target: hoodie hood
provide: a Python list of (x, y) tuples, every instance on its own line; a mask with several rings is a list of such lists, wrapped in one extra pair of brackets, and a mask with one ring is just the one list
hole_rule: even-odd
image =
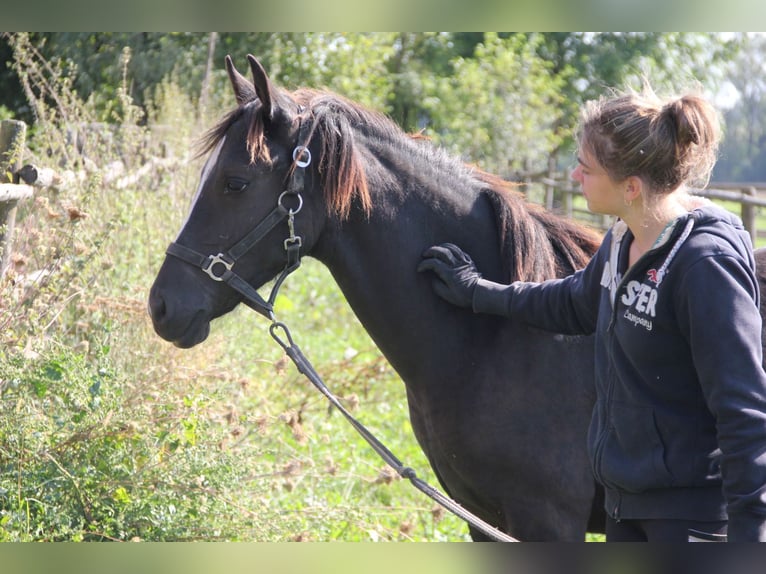
[[(747, 260), (751, 259), (751, 253), (753, 248), (751, 236), (744, 226), (740, 218), (734, 214), (714, 204), (708, 200), (703, 200), (704, 202), (690, 212), (690, 218), (695, 221), (694, 227), (701, 232), (709, 233), (730, 245), (739, 254)], [(693, 198), (698, 201), (703, 198)]]

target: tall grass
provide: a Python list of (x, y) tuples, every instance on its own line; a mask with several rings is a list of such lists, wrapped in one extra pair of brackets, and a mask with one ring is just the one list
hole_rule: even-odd
[[(20, 209), (13, 265), (0, 286), (0, 541), (56, 540), (244, 540), (248, 541), (327, 540), (467, 540), (467, 531), (462, 522), (435, 509), (432, 502), (397, 478), (296, 370), (269, 337), (265, 320), (243, 308), (215, 322), (209, 340), (193, 349), (181, 351), (155, 336), (145, 309), (148, 290), (164, 256), (165, 245), (174, 238), (196, 184), (199, 162), (190, 158), (194, 140), (211, 118), (195, 118), (195, 104), (169, 79), (155, 91), (148, 111), (134, 108), (125, 88), (108, 118), (100, 117), (92, 102), (81, 102), (71, 89), (74, 71), (59, 62), (45, 62), (24, 34), (13, 37), (16, 68), (23, 74), (25, 89), (38, 118), (29, 135), (27, 162), (83, 175), (56, 189), (41, 190)], [(409, 427), (404, 388), (356, 320), (325, 268), (308, 260), (288, 281), (277, 303), (278, 313), (331, 387), (359, 417), (426, 480), (436, 483)], [(126, 175), (137, 174), (149, 157), (178, 159), (138, 179), (109, 180), (107, 167), (121, 161)], [(111, 134), (85, 130), (85, 156), (74, 151), (67, 141), (68, 128), (109, 121)]]

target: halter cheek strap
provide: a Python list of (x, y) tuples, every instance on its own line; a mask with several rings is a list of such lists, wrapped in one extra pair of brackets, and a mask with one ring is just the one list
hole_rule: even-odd
[[(279, 290), (286, 277), (300, 266), (300, 249), (302, 245), (302, 238), (295, 233), (294, 217), (302, 209), (303, 199), (301, 194), (305, 185), (305, 168), (311, 164), (311, 153), (306, 145), (298, 145), (293, 152), (293, 161), (292, 178), (288, 172), (288, 184), (277, 200), (277, 206), (253, 229), (225, 253), (205, 255), (174, 241), (167, 248), (166, 253), (200, 269), (215, 281), (224, 282), (240, 294), (247, 305), (270, 320), (274, 320), (274, 303)], [(275, 227), (286, 218), (288, 225), (288, 236), (283, 243), (287, 260), (285, 266), (277, 278), (268, 300), (264, 300), (255, 288), (233, 270), (235, 263), (258, 243)], [(297, 207), (289, 208), (283, 203), (287, 197), (297, 198)], [(299, 142), (303, 141), (303, 125), (299, 130)]]

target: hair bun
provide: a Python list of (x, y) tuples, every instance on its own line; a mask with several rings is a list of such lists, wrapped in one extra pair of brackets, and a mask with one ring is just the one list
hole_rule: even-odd
[(698, 145), (702, 143), (702, 136), (701, 131), (706, 126), (703, 122), (707, 111), (704, 107), (709, 107), (709, 103), (694, 95), (687, 95), (673, 99), (663, 106), (661, 115), (671, 121), (673, 126), (677, 143), (682, 146), (692, 145)]

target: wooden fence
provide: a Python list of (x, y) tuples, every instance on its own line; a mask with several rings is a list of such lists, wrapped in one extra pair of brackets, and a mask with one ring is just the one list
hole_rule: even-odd
[(25, 149), (26, 126), (23, 122), (12, 120), (5, 120), (0, 123), (0, 279), (4, 274), (11, 260), (16, 212), (18, 202), (33, 195), (33, 189), (30, 185), (19, 184), (17, 173), (21, 164), (22, 155)]
[[(542, 190), (542, 201), (546, 208), (560, 212), (572, 217), (583, 219), (596, 226), (605, 229), (610, 226), (613, 220), (612, 216), (603, 216), (592, 213), (583, 208), (577, 208), (574, 198), (581, 195), (580, 187), (570, 179), (565, 177), (531, 176), (523, 179), (523, 189), (529, 196), (535, 187)], [(755, 244), (757, 238), (766, 236), (766, 229), (758, 229), (757, 219), (760, 209), (766, 207), (766, 182), (725, 183), (717, 182), (704, 189), (691, 191), (695, 195), (713, 200), (737, 203), (740, 205), (740, 216), (745, 227), (749, 232)]]
[(102, 184), (115, 189), (125, 189), (147, 179), (156, 179), (162, 172), (172, 172), (188, 165), (189, 157), (145, 157), (140, 166), (130, 169), (119, 159), (104, 165), (98, 165), (85, 156), (81, 155), (82, 165), (76, 172), (71, 169), (58, 170), (48, 167), (41, 167), (31, 164), (21, 165), (25, 152), (26, 125), (21, 121), (5, 120), (0, 123), (0, 279), (4, 275), (12, 259), (13, 236), (18, 202), (32, 196), (38, 190), (48, 188), (55, 191), (74, 185), (80, 184), (96, 174)]

